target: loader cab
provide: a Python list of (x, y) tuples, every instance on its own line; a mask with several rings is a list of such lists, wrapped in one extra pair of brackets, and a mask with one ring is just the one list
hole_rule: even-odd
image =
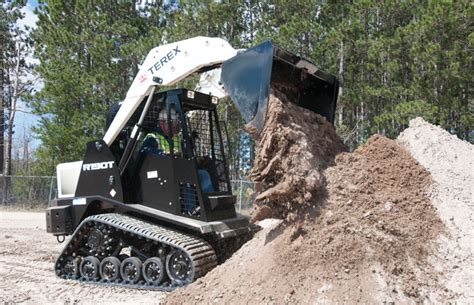
[[(221, 129), (216, 109), (217, 100), (211, 96), (186, 89), (176, 89), (155, 94), (146, 114), (130, 159), (121, 177), (125, 203), (136, 203), (177, 215), (209, 221), (231, 218), (235, 217), (235, 198), (232, 194)], [(110, 148), (116, 159), (116, 163), (119, 164), (133, 128), (143, 111), (147, 96)]]

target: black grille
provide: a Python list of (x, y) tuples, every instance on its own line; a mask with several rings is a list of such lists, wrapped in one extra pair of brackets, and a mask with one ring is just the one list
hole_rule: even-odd
[(182, 214), (200, 216), (199, 202), (197, 196), (196, 185), (186, 182), (180, 182), (180, 194), (181, 212)]

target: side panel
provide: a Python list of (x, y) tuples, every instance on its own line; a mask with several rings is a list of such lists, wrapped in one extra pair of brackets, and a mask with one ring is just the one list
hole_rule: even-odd
[[(229, 194), (224, 195), (217, 193), (202, 193), (200, 183), (193, 160), (183, 159), (173, 159), (167, 156), (161, 156), (148, 153), (138, 165), (136, 177), (131, 183), (130, 189), (134, 194), (132, 201), (158, 210), (177, 215), (205, 221), (210, 221), (233, 218), (236, 217), (234, 205), (236, 197)], [(193, 206), (200, 209), (194, 211)]]
[(103, 140), (90, 141), (87, 145), (86, 151), (79, 178), (78, 184), (76, 190), (75, 197), (96, 196), (100, 196), (118, 201), (123, 201), (123, 191), (118, 169), (113, 154)]
[(268, 41), (251, 48), (224, 62), (222, 66), (221, 81), (232, 100), (246, 122), (252, 124), (259, 132), (263, 127), (265, 118), (270, 86), (273, 60), (273, 45)]
[(226, 61), (222, 64), (221, 81), (229, 95), (246, 122), (254, 127), (258, 135), (265, 124), (269, 94), (271, 88), (276, 89), (284, 94), (289, 101), (324, 116), (329, 122), (333, 123), (339, 83), (335, 77), (320, 70), (313, 64), (307, 60), (273, 45), (269, 40), (242, 52)]
[[(138, 165), (138, 179), (133, 182), (132, 191), (136, 192), (135, 202), (170, 213), (181, 215), (182, 211), (183, 198), (181, 198), (182, 188), (187, 184), (188, 189), (193, 189), (196, 191), (195, 198), (195, 203), (198, 207), (202, 201), (202, 196), (197, 175), (195, 168), (194, 161), (190, 160), (177, 158), (173, 159), (168, 156), (163, 156), (151, 154), (146, 154)], [(206, 219), (206, 215), (202, 214), (209, 209), (201, 207), (201, 219)]]
[(137, 180), (132, 182), (132, 191), (136, 193), (135, 199), (135, 203), (139, 203), (157, 209), (174, 214), (179, 214), (179, 198), (176, 196), (178, 192), (176, 189), (175, 179), (174, 164), (173, 160), (167, 156), (162, 156), (151, 154), (146, 154), (143, 158), (142, 162), (139, 162), (137, 170), (138, 171)]
[(58, 198), (68, 198), (74, 196), (82, 166), (83, 161), (78, 161), (72, 162), (58, 164), (56, 168), (57, 177)]

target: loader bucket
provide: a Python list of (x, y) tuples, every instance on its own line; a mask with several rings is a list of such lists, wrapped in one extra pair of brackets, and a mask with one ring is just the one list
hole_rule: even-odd
[(258, 136), (262, 130), (265, 122), (270, 91), (270, 88), (274, 88), (286, 95), (289, 101), (293, 102), (300, 106), (315, 112), (325, 117), (329, 122), (333, 123), (339, 86), (336, 78), (318, 69), (311, 62), (273, 45), (271, 41), (267, 41), (241, 52), (222, 64), (221, 82), (247, 123), (251, 125)]

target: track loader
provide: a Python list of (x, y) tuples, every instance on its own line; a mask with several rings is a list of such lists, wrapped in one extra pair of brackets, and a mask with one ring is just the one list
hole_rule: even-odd
[[(258, 134), (264, 126), (270, 87), (274, 86), (285, 93), (292, 102), (325, 116), (333, 123), (338, 87), (336, 78), (320, 70), (310, 62), (278, 47), (267, 41), (245, 50), (236, 50), (221, 38), (196, 37), (153, 48), (144, 61), (123, 102), (113, 105), (107, 115), (107, 128), (104, 138), (88, 142), (82, 161), (57, 164), (58, 195), (46, 212), (47, 232), (56, 236), (60, 242), (65, 241), (65, 236), (71, 235), (55, 264), (56, 275), (61, 278), (107, 285), (114, 285), (147, 289), (171, 290), (189, 283), (206, 273), (233, 253), (240, 245), (251, 237), (256, 227), (235, 211), (236, 198), (232, 193), (223, 139), (224, 135), (216, 108), (220, 98), (229, 96), (252, 129)], [(200, 74), (200, 80), (195, 90), (179, 89), (160, 91), (161, 86), (170, 86), (194, 73)]]

